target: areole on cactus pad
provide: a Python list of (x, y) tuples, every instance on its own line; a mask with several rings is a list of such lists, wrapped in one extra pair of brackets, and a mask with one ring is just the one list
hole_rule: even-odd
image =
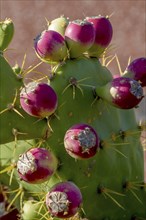
[[(35, 51), (42, 61), (51, 64), (51, 76), (48, 83), (35, 80), (26, 84), (25, 79), (26, 70), (20, 70), (19, 74), (15, 68), (11, 67), (5, 58), (4, 46), (0, 57), (2, 69), (0, 74), (2, 85), (2, 89), (0, 113), (0, 124), (2, 128), (1, 137), (1, 177), (2, 191), (6, 190), (8, 204), (7, 209), (8, 214), (14, 206), (20, 211), (16, 219), (29, 220), (41, 219), (56, 220), (60, 219), (79, 220), (83, 219), (94, 220), (141, 220), (146, 219), (146, 185), (144, 181), (144, 163), (143, 150), (140, 140), (142, 128), (136, 121), (133, 107), (137, 107), (143, 97), (142, 77), (145, 73), (142, 67), (138, 68), (138, 61), (135, 68), (127, 68), (127, 73), (115, 79), (106, 66), (107, 57), (102, 64), (102, 60), (106, 56), (105, 52), (112, 38), (112, 27), (108, 17), (101, 16), (95, 16), (82, 20), (69, 21), (66, 17), (57, 18), (48, 24), (48, 30), (44, 30), (36, 39), (34, 43)], [(97, 41), (97, 28), (101, 37)], [(9, 32), (11, 40), (13, 33)], [(72, 33), (72, 28), (76, 30)], [(102, 56), (101, 61), (98, 56)]]

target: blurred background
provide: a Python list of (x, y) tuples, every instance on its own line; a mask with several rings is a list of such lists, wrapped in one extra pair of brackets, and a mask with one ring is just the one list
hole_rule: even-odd
[[(11, 65), (15, 65), (16, 61), (21, 66), (25, 52), (27, 56), (24, 68), (28, 68), (30, 65), (34, 65), (40, 63), (33, 49), (33, 39), (42, 31), (47, 28), (46, 19), (50, 21), (62, 15), (70, 18), (70, 20), (79, 19), (83, 19), (87, 16), (104, 15), (109, 15), (113, 28), (113, 38), (111, 43), (112, 47), (111, 54), (113, 55), (117, 54), (119, 59), (122, 71), (124, 71), (127, 65), (130, 56), (132, 60), (141, 57), (146, 57), (146, 1), (144, 0), (96, 0), (68, 0), (64, 1), (60, 0), (0, 0), (0, 13), (1, 19), (10, 18), (13, 20), (15, 27), (15, 34), (11, 44), (10, 43), (9, 49), (5, 54)], [(144, 98), (136, 112), (137, 121), (146, 121), (146, 100)], [(116, 60), (115, 59), (108, 67), (114, 75), (120, 72)], [(43, 64), (38, 69), (47, 75), (50, 70), (48, 64)], [(146, 139), (146, 133), (142, 134)]]

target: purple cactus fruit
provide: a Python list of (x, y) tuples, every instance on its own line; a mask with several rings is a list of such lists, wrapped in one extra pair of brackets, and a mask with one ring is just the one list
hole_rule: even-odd
[(93, 157), (96, 153), (99, 146), (99, 139), (97, 134), (95, 130), (90, 126), (86, 124), (76, 124), (67, 130), (67, 131), (64, 138), (64, 145), (66, 150), (71, 157), (78, 159), (85, 159)]
[(54, 113), (57, 107), (57, 96), (53, 88), (46, 83), (43, 83), (31, 82), (27, 84), (27, 86), (22, 89), (20, 93), (20, 103), (22, 107), (29, 115), (41, 118), (47, 117)]
[(20, 155), (18, 160), (17, 163), (17, 170), (20, 177), (20, 178), (26, 182), (36, 184), (44, 182), (48, 180), (55, 172), (57, 168), (57, 164), (58, 164), (56, 157), (54, 156), (52, 152), (44, 148), (32, 148), (30, 149), (21, 155)]
[(93, 26), (90, 22), (79, 20), (75, 20), (71, 22), (70, 21), (66, 29), (65, 34), (65, 40), (66, 40), (70, 55), (71, 58), (76, 58), (80, 56), (91, 47), (94, 41), (95, 37), (95, 32)]
[(57, 217), (65, 219), (73, 216), (78, 212), (80, 207), (82, 203), (82, 195), (79, 189), (73, 182), (67, 181), (66, 182), (62, 182), (58, 183), (52, 187), (52, 189), (47, 193), (46, 198), (46, 205), (49, 210), (49, 211), (53, 217)]
[(112, 38), (113, 33), (113, 29), (108, 17), (100, 16), (94, 16), (92, 17), (86, 17), (86, 19), (85, 20), (92, 23), (95, 31), (95, 40), (92, 46), (92, 47), (89, 48), (88, 52), (89, 56), (92, 56), (99, 57), (104, 51), (110, 43)]
[(143, 95), (143, 90), (140, 84), (140, 83), (135, 80), (129, 78), (119, 77), (120, 78), (115, 78), (110, 82), (104, 86), (96, 88), (96, 92), (99, 97), (105, 100), (116, 107), (123, 109), (130, 109), (137, 106), (140, 102), (144, 96)]
[(46, 62), (59, 62), (67, 58), (67, 49), (64, 37), (62, 35), (55, 31), (51, 30), (46, 30), (37, 36), (34, 42), (34, 46), (36, 53), (39, 57), (41, 59)]
[(146, 58), (144, 57), (140, 57), (142, 58), (138, 58), (132, 61), (127, 67), (125, 71), (123, 76), (126, 77), (128, 77), (138, 81), (141, 85), (142, 87), (146, 86)]

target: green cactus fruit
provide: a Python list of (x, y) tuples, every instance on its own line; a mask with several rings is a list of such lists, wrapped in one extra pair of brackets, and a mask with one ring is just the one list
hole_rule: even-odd
[(14, 34), (14, 25), (11, 19), (7, 19), (7, 17), (5, 20), (0, 22), (0, 51), (4, 51), (8, 46), (12, 39)]
[(46, 212), (45, 206), (43, 206), (43, 203), (42, 203), (31, 198), (31, 199), (24, 202), (22, 210), (22, 219), (25, 220), (36, 220), (40, 219), (45, 220), (45, 215), (43, 218), (43, 214), (44, 216)]
[(60, 17), (55, 19), (50, 22), (48, 20), (48, 30), (52, 30), (56, 31), (62, 35), (63, 36), (64, 36), (66, 28), (69, 22), (69, 18), (67, 18), (63, 15), (61, 16)]

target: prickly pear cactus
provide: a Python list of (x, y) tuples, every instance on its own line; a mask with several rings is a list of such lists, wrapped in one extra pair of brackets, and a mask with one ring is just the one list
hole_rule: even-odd
[(1, 85), (0, 104), (0, 121), (1, 131), (0, 135), (1, 151), (1, 181), (0, 214), (2, 220), (11, 219), (33, 220), (38, 219), (44, 220), (49, 219), (55, 220), (62, 219), (79, 220), (83, 219), (94, 220), (146, 220), (146, 186), (144, 182), (144, 164), (143, 149), (141, 145), (140, 138), (142, 127), (136, 122), (134, 110), (143, 98), (143, 89), (145, 85), (146, 71), (146, 58), (142, 57), (131, 63), (122, 75), (113, 76), (107, 67), (113, 58), (107, 56), (108, 48), (112, 38), (113, 30), (109, 18), (101, 15), (80, 20), (71, 21), (63, 16), (48, 23), (48, 29), (37, 36), (34, 42), (34, 49), (41, 62), (46, 62), (51, 68), (51, 73), (47, 82), (32, 80), (26, 84), (25, 78), (37, 65), (24, 70), (16, 66), (12, 68), (5, 57), (5, 51), (13, 36), (14, 26), (10, 19), (0, 22), (0, 48), (1, 52), (0, 59), (0, 79)]

